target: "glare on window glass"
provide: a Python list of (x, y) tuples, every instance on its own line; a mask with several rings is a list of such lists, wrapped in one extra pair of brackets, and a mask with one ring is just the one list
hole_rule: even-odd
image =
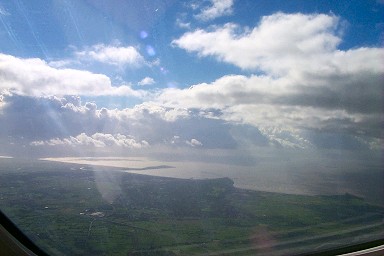
[(0, 1), (0, 208), (32, 241), (50, 255), (291, 255), (327, 251), (383, 238), (384, 197), (383, 132), (384, 51), (383, 46), (384, 1), (277, 1), (265, 0), (121, 1), (71, 0), (31, 1)]

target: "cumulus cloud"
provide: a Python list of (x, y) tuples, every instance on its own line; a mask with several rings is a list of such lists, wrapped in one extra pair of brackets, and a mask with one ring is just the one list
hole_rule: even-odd
[(195, 139), (191, 139), (189, 142), (187, 139), (186, 144), (188, 144), (190, 146), (194, 147), (198, 146), (202, 146), (203, 144), (199, 141)]
[(146, 93), (142, 91), (136, 91), (127, 85), (122, 85), (118, 87), (112, 86), (110, 78), (102, 74), (97, 74), (87, 71), (67, 68), (61, 69), (49, 66), (45, 61), (38, 58), (32, 58), (24, 59), (0, 53), (0, 90), (27, 96), (70, 95), (91, 95), (95, 96), (102, 95), (120, 95), (140, 97)]
[[(173, 137), (175, 132), (180, 132), (185, 138), (191, 137), (191, 133), (207, 130), (209, 126), (214, 127), (215, 125), (210, 120), (199, 122), (190, 120), (200, 118), (186, 109), (168, 108), (154, 103), (148, 102), (132, 107), (134, 108), (118, 109), (114, 109), (98, 108), (96, 104), (91, 102), (82, 102), (81, 98), (77, 96), (71, 96), (59, 97), (55, 96), (49, 97), (30, 97), (14, 95), (8, 95), (2, 97), (3, 106), (1, 110), (0, 119), (0, 136), (6, 136), (12, 130), (12, 136), (35, 141), (48, 140), (51, 138), (59, 138), (74, 137), (81, 133), (90, 134), (100, 133), (109, 134), (129, 134), (140, 140), (146, 140), (149, 142), (160, 142), (165, 138)], [(195, 127), (193, 131), (182, 127), (191, 127)], [(219, 127), (217, 134), (221, 133)]]
[[(382, 100), (384, 69), (382, 61), (384, 53), (382, 48), (364, 47), (347, 50), (337, 49), (341, 39), (338, 28), (339, 18), (332, 15), (316, 14), (310, 15), (277, 13), (263, 18), (255, 28), (243, 28), (233, 23), (187, 33), (172, 42), (174, 46), (183, 48), (200, 56), (212, 56), (217, 59), (255, 72), (249, 75), (226, 75), (210, 83), (196, 84), (187, 89), (167, 88), (149, 95), (139, 90), (132, 90), (129, 86), (113, 87), (107, 76), (79, 70), (53, 68), (40, 59), (22, 59), (7, 55), (0, 55), (0, 90), (3, 94), (0, 98), (0, 137), (20, 141), (25, 145), (36, 146), (40, 145), (91, 146), (95, 148), (114, 147), (132, 147), (136, 144), (165, 145), (172, 147), (194, 147), (203, 149), (232, 149), (240, 146), (253, 147), (315, 148), (370, 149), (377, 150), (382, 148)], [(79, 96), (63, 96), (63, 92), (78, 95), (133, 95), (137, 97), (147, 97), (148, 101), (130, 108), (122, 109), (99, 108), (95, 103), (81, 101)], [(140, 82), (145, 83), (151, 82), (151, 77), (146, 77)], [(9, 138), (9, 130), (13, 137)]]
[[(128, 134), (138, 142), (146, 141), (152, 146), (166, 145), (171, 146), (171, 141), (175, 142), (173, 146), (184, 147), (189, 146), (185, 143), (185, 139), (197, 138), (204, 143), (204, 148), (233, 148), (237, 145), (230, 133), (231, 125), (222, 120), (202, 117), (198, 111), (166, 107), (149, 102), (138, 105), (132, 108), (122, 109), (114, 109), (98, 108), (95, 103), (83, 102), (80, 97), (73, 96), (59, 97), (42, 97), (38, 98), (13, 95), (4, 96), (4, 104), (0, 117), (0, 142), (4, 145), (30, 145), (30, 143), (47, 145), (54, 143), (62, 143), (66, 139), (74, 145), (78, 145), (72, 137), (79, 140), (78, 135), (83, 133), (92, 138), (89, 143), (97, 138), (93, 134), (112, 134), (115, 138), (117, 134)], [(50, 141), (52, 138), (61, 141)]]
[(381, 104), (382, 100), (381, 95), (382, 87), (380, 74), (370, 74), (364, 75), (360, 72), (353, 75), (336, 77), (325, 77), (318, 84), (313, 81), (306, 83), (286, 78), (274, 78), (263, 76), (225, 76), (209, 84), (199, 84), (187, 89), (181, 89), (173, 88), (165, 90), (157, 99), (165, 106), (208, 109), (212, 108), (221, 109), (219, 118), (225, 118), (232, 121), (245, 122), (258, 126), (264, 126), (315, 127), (324, 128), (330, 120), (348, 121), (350, 125), (362, 128), (373, 116), (377, 116), (377, 123), (380, 122)]
[(189, 29), (191, 28), (191, 24), (190, 22), (186, 22), (181, 19), (182, 18), (177, 18), (176, 21), (176, 25), (181, 28), (185, 29)]
[(146, 85), (150, 85), (155, 83), (155, 80), (153, 78), (149, 77), (147, 77), (143, 78), (140, 82), (139, 80), (138, 85), (142, 85), (140, 86)]
[(111, 134), (96, 133), (90, 136), (89, 136), (84, 133), (79, 134), (79, 135), (61, 139), (57, 138), (52, 139), (44, 141), (32, 141), (29, 145), (36, 146), (41, 146), (45, 145), (54, 146), (62, 145), (73, 146), (90, 146), (102, 148), (107, 147), (111, 147), (115, 146), (129, 148), (141, 148), (148, 147), (149, 143), (144, 140), (140, 141), (136, 141), (132, 136), (128, 136), (120, 134), (113, 135)]
[(232, 8), (234, 0), (210, 0), (210, 6), (205, 8), (201, 10), (201, 12), (194, 16), (196, 17), (194, 18), (205, 21), (212, 20), (219, 17), (228, 15), (232, 14), (233, 10)]
[(85, 50), (76, 52), (75, 55), (81, 59), (97, 61), (103, 63), (111, 65), (122, 66), (120, 65), (141, 66), (145, 62), (143, 57), (137, 50), (137, 49), (132, 46), (123, 47), (119, 46), (113, 46), (101, 44), (97, 44)]
[[(374, 138), (380, 138), (381, 117), (384, 68), (382, 60), (384, 56), (384, 48), (364, 47), (341, 51), (337, 48), (341, 40), (339, 30), (339, 18), (333, 15), (317, 14), (310, 15), (277, 13), (263, 18), (255, 28), (242, 28), (234, 23), (221, 26), (214, 26), (206, 30), (201, 29), (186, 33), (178, 39), (173, 41), (173, 45), (198, 54), (199, 57), (212, 56), (221, 61), (233, 64), (241, 68), (256, 71), (262, 71), (262, 75), (252, 75), (248, 76), (236, 75), (224, 76), (209, 84), (203, 83), (192, 86), (188, 89), (169, 88), (165, 90), (157, 99), (166, 106), (173, 106), (206, 109), (214, 108), (221, 111), (216, 117), (233, 122), (248, 123), (267, 131), (266, 127), (285, 127), (291, 131), (306, 129), (313, 129), (351, 134), (358, 134)], [(284, 141), (269, 134), (270, 139), (284, 143)]]
[[(297, 112), (285, 117), (280, 114), (287, 110), (278, 108), (266, 123), (262, 122), (264, 117), (256, 119), (264, 114), (257, 105), (238, 110), (190, 109), (180, 109), (163, 106), (153, 102), (143, 103), (132, 108), (122, 109), (114, 109), (98, 108), (96, 104), (91, 102), (82, 102), (80, 97), (73, 96), (59, 97), (42, 97), (38, 98), (13, 95), (5, 95), (3, 99), (3, 105), (0, 116), (0, 141), (3, 147), (3, 154), (11, 154), (5, 150), (18, 146), (32, 147), (34, 152), (43, 150), (47, 156), (64, 148), (71, 149), (89, 147), (97, 151), (110, 149), (114, 147), (122, 149), (126, 148), (138, 150), (153, 148), (164, 146), (161, 152), (170, 148), (177, 148), (190, 147), (210, 149), (229, 149), (249, 147), (253, 153), (253, 147), (318, 148), (326, 147), (330, 148), (345, 145), (345, 149), (351, 146), (355, 148), (371, 148), (377, 151), (382, 145), (380, 137), (373, 137), (367, 134), (350, 133), (351, 128), (358, 126), (351, 120), (327, 120), (327, 116), (321, 117), (323, 121), (316, 119), (321, 112), (308, 114), (308, 119), (294, 123), (298, 119)], [(367, 132), (374, 128), (381, 132), (376, 119), (359, 128)], [(343, 133), (341, 143), (332, 143)], [(315, 123), (329, 128), (309, 127)], [(254, 121), (251, 116), (256, 116)]]
[[(259, 24), (252, 29), (246, 28), (242, 28), (238, 25), (231, 23), (226, 24), (222, 26), (214, 26), (207, 30), (201, 29), (186, 33), (181, 37), (173, 41), (172, 45), (182, 48), (190, 52), (195, 52), (200, 56), (212, 56), (218, 59), (235, 65), (245, 69), (260, 69), (275, 73), (280, 73), (289, 69), (295, 69), (300, 63), (304, 68), (308, 63), (313, 64), (315, 59), (308, 59), (308, 57), (324, 57), (319, 54), (326, 53), (335, 50), (341, 39), (335, 34), (337, 31), (339, 18), (333, 15), (317, 14), (311, 15), (279, 13), (263, 17)], [(316, 58), (316, 66), (323, 63), (322, 58)]]

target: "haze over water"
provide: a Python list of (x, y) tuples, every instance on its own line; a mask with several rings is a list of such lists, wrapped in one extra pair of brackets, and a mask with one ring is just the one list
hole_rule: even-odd
[(316, 166), (316, 169), (301, 167), (288, 162), (283, 168), (280, 163), (276, 162), (275, 166), (268, 162), (268, 166), (261, 164), (254, 166), (246, 166), (217, 163), (213, 163), (189, 161), (162, 161), (151, 159), (144, 157), (99, 157), (69, 158), (46, 158), (45, 160), (91, 165), (94, 170), (105, 170), (105, 167), (118, 167), (125, 172), (157, 176), (187, 179), (206, 179), (227, 177), (233, 180), (236, 187), (240, 188), (263, 191), (307, 195), (328, 195), (349, 193), (358, 196), (362, 197), (371, 202), (384, 205), (382, 186), (384, 175), (383, 171), (377, 168), (372, 168), (360, 171), (341, 169), (336, 166)]

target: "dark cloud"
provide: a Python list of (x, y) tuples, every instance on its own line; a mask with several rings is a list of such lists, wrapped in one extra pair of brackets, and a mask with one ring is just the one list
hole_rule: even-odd
[(382, 112), (383, 100), (382, 92), (384, 91), (384, 74), (366, 71), (355, 74), (339, 74), (323, 75), (314, 73), (308, 74), (305, 79), (306, 83), (298, 86), (298, 92), (291, 95), (283, 95), (275, 100), (276, 103), (323, 108), (328, 109), (340, 109), (345, 110), (350, 113), (377, 114)]

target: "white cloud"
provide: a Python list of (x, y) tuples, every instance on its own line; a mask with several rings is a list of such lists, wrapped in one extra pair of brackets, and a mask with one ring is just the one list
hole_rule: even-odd
[(277, 144), (283, 146), (281, 147), (290, 148), (301, 148), (299, 149), (312, 148), (313, 144), (301, 134), (300, 135), (300, 131), (296, 130), (289, 130), (289, 128), (285, 127), (283, 129), (276, 126), (274, 127), (270, 126), (268, 127), (262, 128), (261, 127), (260, 132), (268, 138), (270, 144)]
[[(217, 113), (214, 117), (237, 123), (246, 123), (270, 132), (275, 127), (289, 129), (291, 134), (299, 134), (298, 131), (308, 129), (366, 135), (373, 141), (380, 137), (382, 102), (384, 67), (382, 60), (384, 56), (384, 48), (358, 48), (347, 50), (338, 50), (338, 45), (341, 41), (338, 29), (340, 19), (332, 15), (317, 14), (311, 15), (278, 13), (263, 18), (255, 28), (242, 28), (234, 24), (212, 27), (206, 31), (201, 29), (187, 33), (171, 43), (190, 52), (195, 52), (200, 56), (214, 56), (217, 60), (233, 64), (241, 68), (263, 72), (263, 75), (252, 75), (248, 76), (234, 75), (224, 76), (209, 84), (203, 83), (192, 86), (188, 89), (169, 88), (163, 91), (157, 99), (163, 106), (200, 109), (204, 113), (216, 108)], [(306, 147), (311, 145), (292, 136), (281, 136), (277, 133), (265, 132), (269, 139), (288, 146)]]
[[(125, 148), (138, 149), (145, 148), (143, 153), (147, 151), (147, 144), (151, 144), (151, 149), (162, 146), (182, 148), (188, 146), (199, 148), (201, 142), (206, 149), (232, 149), (238, 147), (273, 147), (298, 148), (337, 147), (338, 135), (342, 134), (342, 140), (346, 146), (365, 147), (377, 150), (381, 148), (380, 137), (381, 127), (377, 118), (373, 115), (371, 121), (367, 119), (366, 115), (351, 115), (343, 111), (324, 111), (314, 108), (308, 108), (277, 106), (266, 104), (235, 105), (217, 110), (213, 109), (184, 109), (167, 107), (149, 102), (122, 110), (101, 108), (90, 102), (82, 103), (80, 98), (74, 96), (61, 98), (57, 97), (37, 98), (13, 95), (6, 95), (3, 100), (5, 104), (0, 115), (0, 142), (4, 145), (30, 145), (38, 151), (47, 155), (66, 149), (78, 152), (88, 147), (99, 152), (111, 152), (113, 146), (120, 150)], [(321, 136), (324, 131), (332, 136)], [(355, 132), (366, 132), (362, 135)], [(2, 154), (9, 154), (5, 150)], [(62, 145), (57, 147), (47, 146)], [(241, 125), (247, 123), (252, 125)], [(163, 148), (161, 152), (167, 149)]]
[(4, 97), (1, 93), (0, 96), (0, 113), (1, 115), (1, 110), (4, 105), (5, 105), (4, 101)]
[(6, 16), (10, 15), (9, 11), (8, 13), (0, 4), (0, 15)]
[(180, 140), (180, 136), (176, 135), (174, 135), (170, 142), (172, 144), (178, 144)]
[[(347, 131), (351, 133), (364, 133), (374, 137), (380, 136), (379, 132), (382, 99), (381, 93), (383, 86), (380, 81), (383, 74), (376, 74), (368, 73), (364, 76), (364, 71), (338, 77), (326, 76), (316, 83), (312, 80), (310, 85), (302, 85), (305, 81), (301, 81), (287, 77), (276, 79), (264, 76), (229, 76), (223, 77), (209, 84), (200, 84), (187, 89), (166, 89), (156, 98), (162, 106), (191, 109), (199, 109), (204, 117), (217, 118), (235, 123), (247, 123), (259, 128), (282, 127), (289, 129), (317, 129), (339, 131)], [(206, 115), (207, 110), (211, 115)]]
[(232, 9), (233, 4), (233, 0), (210, 0), (211, 4), (212, 5), (208, 7), (203, 9), (199, 14), (195, 15), (195, 18), (205, 21), (212, 20), (219, 17), (232, 14), (233, 10)]
[(178, 18), (176, 20), (176, 25), (181, 28), (186, 29), (190, 29), (191, 27), (191, 23), (189, 22), (184, 22), (182, 19)]
[(149, 146), (148, 142), (144, 140), (140, 141), (136, 141), (132, 136), (128, 136), (120, 134), (113, 135), (111, 134), (96, 133), (90, 136), (89, 136), (84, 133), (79, 134), (79, 135), (61, 139), (57, 138), (52, 139), (44, 141), (34, 141), (29, 144), (32, 146), (41, 146), (45, 145), (52, 146), (64, 145), (69, 146), (91, 146), (99, 148), (118, 146), (118, 147), (133, 148), (144, 148)]
[(79, 96), (51, 97), (30, 97), (15, 95), (4, 95), (1, 97), (3, 106), (0, 113), (0, 137), (5, 135), (12, 131), (12, 136), (30, 138), (35, 141), (44, 140), (48, 138), (60, 138), (72, 136), (76, 136), (81, 133), (92, 134), (100, 133), (109, 134), (130, 134), (141, 140), (146, 140), (153, 137), (153, 141), (160, 141), (165, 137), (173, 136), (174, 128), (171, 126), (177, 126), (177, 122), (189, 117), (189, 113), (186, 109), (168, 108), (149, 102), (138, 105), (132, 108), (122, 109), (114, 109), (98, 108), (95, 103), (87, 102), (83, 103)]
[(235, 24), (229, 23), (223, 26), (215, 26), (208, 30), (199, 29), (195, 31), (186, 33), (178, 39), (173, 41), (172, 45), (182, 48), (190, 52), (196, 52), (200, 56), (212, 56), (217, 58), (218, 60), (233, 64), (244, 69), (249, 69), (253, 70), (258, 69), (278, 74), (300, 67), (310, 67), (315, 63), (316, 68), (320, 65), (324, 64), (323, 54), (334, 51), (341, 40), (336, 34), (339, 20), (336, 16), (321, 14), (308, 15), (300, 14), (290, 14), (279, 13), (269, 16), (265, 16), (258, 25), (252, 29), (246, 28), (242, 28)]
[(110, 78), (105, 75), (92, 73), (88, 71), (67, 68), (61, 69), (51, 67), (43, 60), (36, 58), (24, 59), (15, 57), (10, 55), (0, 54), (0, 89), (21, 95), (33, 96), (62, 95), (119, 95), (141, 97), (146, 92), (133, 90), (129, 85), (123, 85), (118, 87), (112, 86)]
[(149, 77), (147, 77), (143, 78), (140, 82), (139, 80), (138, 85), (142, 85), (140, 86), (146, 85), (150, 85), (155, 83), (155, 80), (153, 78)]
[(88, 60), (92, 60), (111, 65), (122, 66), (120, 65), (141, 66), (145, 62), (143, 57), (137, 50), (137, 49), (132, 46), (123, 47), (106, 45), (102, 44), (98, 44), (91, 47), (83, 51), (79, 51), (75, 53), (76, 56), (82, 59)]
[[(171, 147), (180, 146), (199, 146), (200, 141), (204, 142), (204, 148), (231, 148), (249, 143), (251, 146), (297, 148), (338, 147), (333, 141), (341, 141), (344, 148), (368, 147), (377, 150), (381, 148), (382, 116), (383, 66), (384, 52), (382, 48), (357, 48), (342, 51), (337, 48), (341, 39), (337, 29), (339, 19), (332, 15), (277, 14), (264, 17), (255, 28), (242, 28), (238, 25), (230, 24), (184, 34), (180, 39), (173, 41), (174, 45), (196, 53), (201, 56), (214, 56), (218, 60), (234, 64), (242, 68), (261, 72), (251, 75), (228, 75), (209, 83), (203, 83), (192, 86), (188, 89), (168, 88), (149, 95), (139, 90), (132, 90), (129, 86), (113, 87), (107, 76), (71, 69), (55, 69), (39, 59), (21, 59), (6, 55), (0, 55), (0, 89), (14, 92), (0, 97), (0, 135), (11, 131), (36, 145), (90, 145), (97, 147), (119, 146), (149, 143), (153, 145), (165, 144)], [(27, 96), (62, 95), (62, 91), (69, 91), (73, 94), (97, 95), (126, 94), (152, 100), (126, 109), (100, 109), (93, 103), (82, 103), (79, 97), (45, 97), (32, 99)], [(133, 137), (120, 138), (118, 134), (129, 134)], [(249, 132), (244, 126), (251, 127)]]
[(151, 117), (156, 118), (163, 120), (167, 122), (173, 122), (179, 119), (185, 118), (189, 116), (188, 110), (184, 108), (172, 107), (166, 107), (161, 105), (154, 102), (144, 102), (144, 103), (137, 105), (132, 108), (128, 108), (121, 111), (119, 115), (122, 117), (127, 118), (134, 120), (141, 119), (151, 116)]
[(74, 64), (79, 64), (79, 62), (75, 60), (69, 59), (65, 59), (63, 60), (57, 60), (49, 61), (48, 64), (50, 67), (57, 68), (63, 68), (68, 67)]
[(186, 144), (187, 144), (193, 147), (200, 146), (204, 145), (199, 141), (195, 139), (191, 139), (189, 142), (187, 139)]

